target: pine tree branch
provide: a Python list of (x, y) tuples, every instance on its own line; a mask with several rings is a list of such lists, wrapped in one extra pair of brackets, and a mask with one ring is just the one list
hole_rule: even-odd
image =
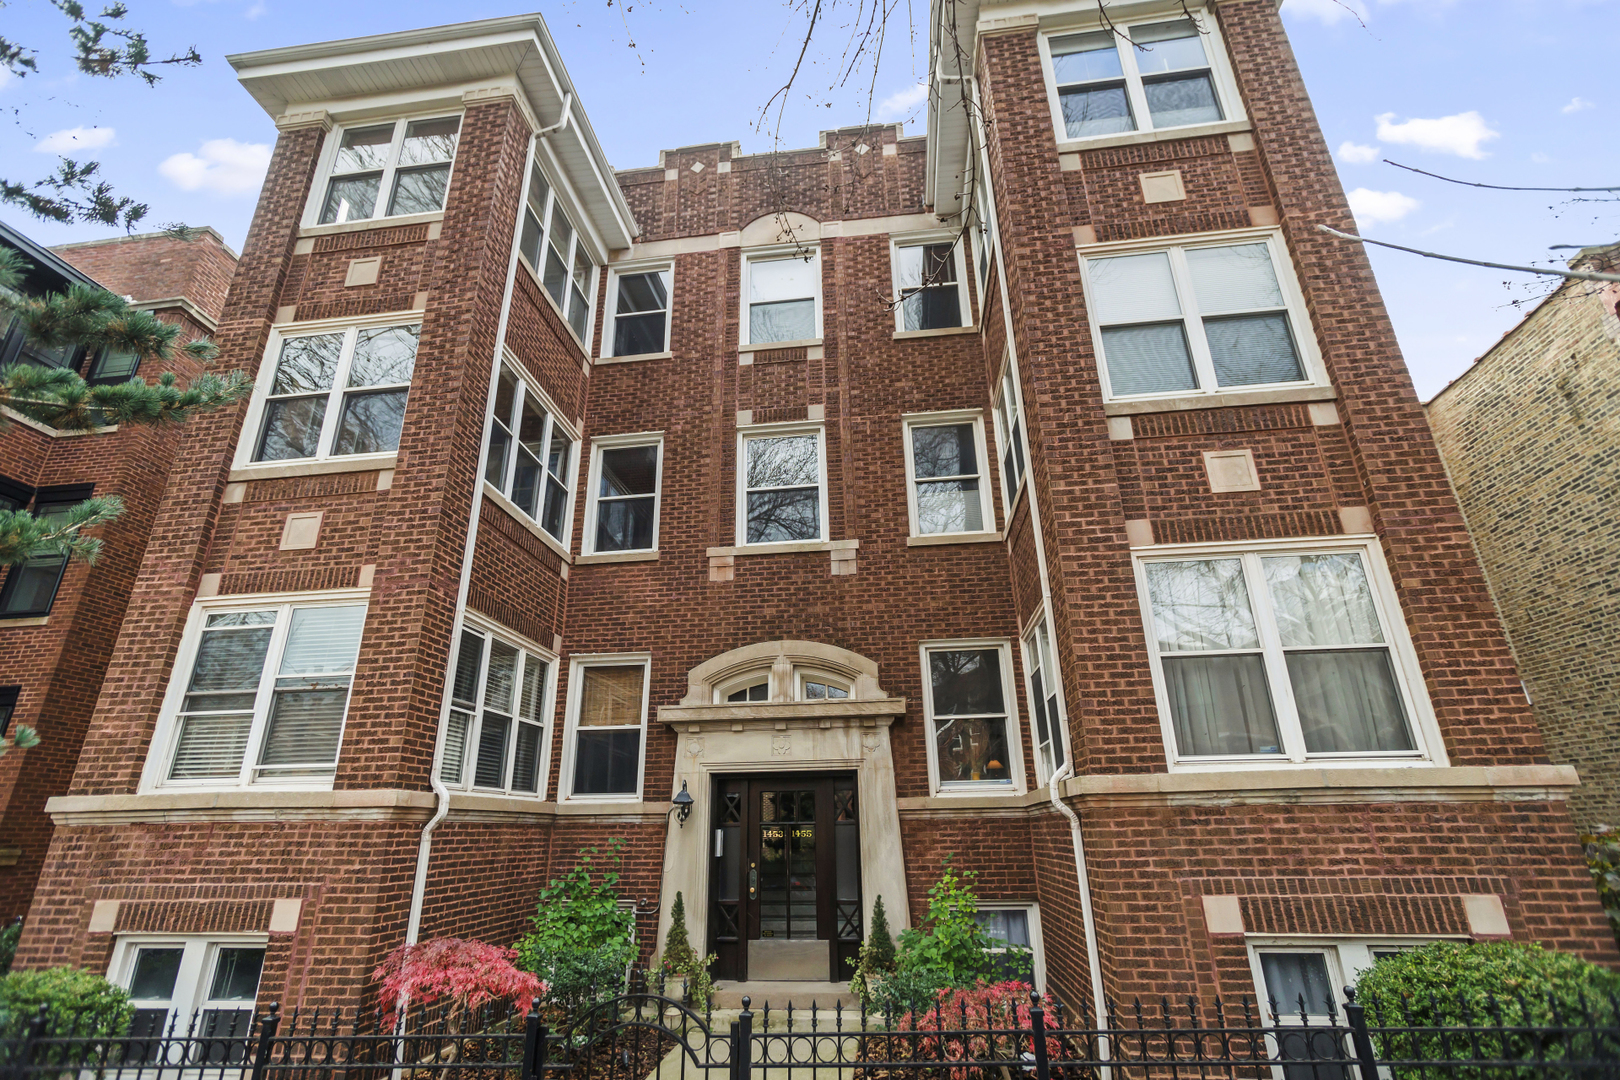
[(125, 508), (118, 496), (99, 496), (84, 501), (61, 513), (38, 517), (26, 511), (0, 510), (0, 565), (15, 565), (35, 557), (63, 555), (93, 564), (99, 556), (102, 546), (101, 539), (85, 535), (83, 530), (107, 524), (117, 519)]

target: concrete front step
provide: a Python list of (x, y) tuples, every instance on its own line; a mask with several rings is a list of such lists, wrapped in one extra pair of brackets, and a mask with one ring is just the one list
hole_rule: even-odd
[(786, 1011), (790, 1003), (795, 1013), (816, 1006), (818, 1010), (830, 1010), (842, 1005), (846, 1011), (859, 1008), (858, 1001), (847, 982), (775, 981), (751, 981), (747, 982), (717, 982), (713, 989), (713, 1007), (717, 1010), (741, 1009), (743, 996), (751, 998), (751, 1010), (760, 1014), (768, 1001), (772, 1012)]

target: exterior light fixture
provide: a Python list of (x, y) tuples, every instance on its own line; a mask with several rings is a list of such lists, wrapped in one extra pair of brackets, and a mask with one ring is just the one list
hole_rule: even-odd
[(672, 812), (677, 813), (678, 827), (683, 827), (690, 815), (695, 800), (687, 788), (687, 782), (683, 780), (681, 789), (673, 798)]

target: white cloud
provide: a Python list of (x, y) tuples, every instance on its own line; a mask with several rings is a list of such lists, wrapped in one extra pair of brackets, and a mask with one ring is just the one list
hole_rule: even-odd
[(220, 194), (230, 195), (256, 192), (262, 184), (271, 156), (271, 147), (266, 144), (239, 143), (232, 138), (205, 140), (197, 155), (185, 151), (171, 156), (159, 164), (159, 172), (181, 189), (187, 191), (206, 190)]
[(244, 17), (250, 21), (255, 20), (261, 16), (266, 12), (267, 7), (263, 0), (256, 0), (244, 13)]
[(0, 89), (3, 89), (13, 78), (12, 72), (4, 66), (0, 66)]
[(882, 120), (893, 120), (905, 118), (925, 102), (928, 95), (928, 87), (926, 83), (919, 83), (892, 94), (881, 102), (876, 109), (876, 116)]
[(1424, 149), (1475, 159), (1487, 156), (1481, 148), (1482, 143), (1499, 137), (1500, 133), (1492, 129), (1476, 110), (1433, 119), (1413, 118), (1397, 124), (1394, 120), (1396, 113), (1386, 113), (1376, 117), (1378, 138), (1387, 142), (1411, 145)]
[(1420, 206), (1418, 201), (1399, 192), (1383, 192), (1361, 187), (1348, 192), (1348, 198), (1352, 212), (1360, 225), (1387, 223), (1399, 220)]
[(49, 134), (36, 145), (35, 150), (39, 152), (62, 155), (88, 150), (100, 149), (114, 143), (116, 132), (114, 128), (78, 126)]
[(1285, 0), (1282, 8), (1283, 14), (1311, 16), (1328, 25), (1334, 25), (1342, 20), (1358, 18), (1364, 21), (1368, 18), (1369, 13), (1363, 0)]
[(1549, 163), (1551, 159), (1547, 154), (1538, 151), (1531, 154), (1529, 159), (1532, 163), (1541, 164)]
[(1561, 112), (1565, 114), (1571, 114), (1595, 107), (1594, 103), (1577, 95), (1568, 103), (1561, 108)]
[(1347, 140), (1338, 147), (1338, 156), (1342, 161), (1353, 164), (1365, 164), (1376, 160), (1380, 151), (1380, 147), (1362, 145)]

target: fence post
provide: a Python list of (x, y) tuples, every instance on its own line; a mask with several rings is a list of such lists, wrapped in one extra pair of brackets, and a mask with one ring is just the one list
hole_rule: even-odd
[(1041, 996), (1038, 991), (1031, 991), (1031, 1006), (1030, 1013), (1036, 1076), (1036, 1080), (1049, 1080), (1049, 1071), (1048, 1048), (1046, 1042), (1045, 1011), (1041, 1004)]
[(1364, 1006), (1355, 1002), (1355, 990), (1347, 985), (1344, 989), (1346, 997), (1345, 1014), (1352, 1033), (1352, 1043), (1358, 1062), (1362, 1080), (1378, 1080), (1377, 1063), (1366, 1021)]
[(35, 1016), (30, 1022), (23, 1044), (18, 1055), (13, 1075), (18, 1080), (26, 1080), (31, 1063), (35, 1043), (44, 1036), (49, 1017), (49, 1004), (41, 1004)]
[(751, 998), (745, 995), (742, 1000), (742, 1011), (737, 1022), (733, 1027), (733, 1038), (732, 1055), (734, 1080), (750, 1080), (752, 1068), (752, 1030), (754, 1014), (751, 1010)]
[(263, 1080), (270, 1061), (272, 1042), (277, 1033), (280, 1021), (279, 1010), (279, 1002), (272, 1002), (266, 1014), (260, 1018), (260, 1028), (251, 1075), (252, 1080)]
[(535, 1080), (543, 1069), (544, 1053), (543, 1041), (544, 1033), (537, 1009), (532, 1007), (525, 1017), (523, 1054), (521, 1070), (521, 1080)]

